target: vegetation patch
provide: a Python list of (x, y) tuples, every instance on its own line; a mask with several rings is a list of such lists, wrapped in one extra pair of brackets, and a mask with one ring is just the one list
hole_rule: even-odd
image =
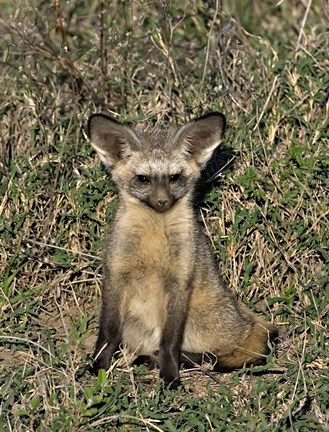
[[(329, 145), (328, 4), (320, 0), (267, 2), (247, 1), (111, 2), (89, 0), (12, 2), (0, 1), (1, 67), (0, 129), (0, 430), (7, 431), (178, 431), (320, 431), (329, 429), (328, 387), (328, 335), (329, 268), (328, 259)], [(102, 239), (116, 209), (117, 192), (86, 139), (86, 122), (89, 114), (106, 110), (119, 120), (145, 124), (179, 124), (210, 111), (223, 111), (229, 122), (223, 145), (203, 174), (197, 196), (198, 214), (208, 233), (225, 278), (242, 301), (277, 324), (282, 335), (276, 352), (272, 351), (265, 366), (248, 368), (228, 374), (210, 374), (204, 366), (182, 370), (182, 388), (174, 393), (163, 388), (156, 369), (144, 364), (132, 365), (123, 351), (107, 375), (101, 370), (97, 378), (83, 372), (94, 346), (98, 323)]]

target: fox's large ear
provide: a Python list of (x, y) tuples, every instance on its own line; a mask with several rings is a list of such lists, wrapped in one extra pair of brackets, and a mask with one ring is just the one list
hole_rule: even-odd
[(97, 152), (102, 162), (110, 169), (115, 165), (117, 161), (127, 156), (133, 150), (139, 148), (139, 141), (134, 131), (130, 128), (103, 114), (95, 114), (90, 117), (88, 121), (88, 134), (91, 144)]
[(217, 113), (211, 113), (205, 116), (188, 123), (178, 129), (174, 137), (177, 146), (181, 146), (187, 153), (191, 155), (201, 168), (209, 161), (216, 147), (220, 144), (221, 138), (224, 132), (226, 123), (224, 115)]

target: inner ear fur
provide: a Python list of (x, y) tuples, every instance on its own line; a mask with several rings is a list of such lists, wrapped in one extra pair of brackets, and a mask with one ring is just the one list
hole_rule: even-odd
[(92, 146), (94, 147), (103, 163), (110, 168), (114, 166), (116, 162), (133, 150), (139, 148), (139, 141), (133, 130), (128, 126), (123, 124), (104, 114), (94, 114), (89, 118), (87, 132)]
[(224, 115), (220, 113), (210, 113), (206, 115), (188, 123), (179, 128), (175, 136), (175, 140), (178, 146), (182, 146), (187, 153), (196, 160), (197, 163), (203, 166), (208, 162), (217, 146), (220, 144), (223, 133), (224, 133), (226, 122)]

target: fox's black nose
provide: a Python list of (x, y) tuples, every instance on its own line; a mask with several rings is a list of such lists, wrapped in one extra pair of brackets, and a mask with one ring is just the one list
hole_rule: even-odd
[(168, 199), (159, 199), (158, 201), (157, 199), (157, 204), (158, 202), (159, 206), (164, 207), (166, 207), (169, 201)]

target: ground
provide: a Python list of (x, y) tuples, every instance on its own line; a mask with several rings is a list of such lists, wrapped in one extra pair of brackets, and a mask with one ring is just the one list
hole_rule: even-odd
[[(328, 2), (319, 0), (239, 1), (128, 2), (96, 0), (6, 2), (0, 1), (1, 61), (0, 140), (0, 430), (8, 431), (106, 431), (122, 430), (191, 431), (316, 431), (329, 430), (328, 373), (328, 324), (329, 120)], [(86, 124), (89, 114), (105, 110), (119, 120), (145, 125), (157, 123), (179, 124), (210, 111), (222, 111), (229, 121), (222, 147), (203, 176), (197, 197), (198, 216), (205, 226), (224, 277), (243, 302), (280, 328), (280, 342), (268, 357), (266, 365), (224, 374), (210, 374), (202, 368), (182, 370), (182, 389), (173, 393), (162, 388), (156, 368), (132, 365), (124, 352), (108, 373), (94, 377), (82, 371), (93, 351), (98, 324), (102, 240), (117, 205), (117, 191), (86, 139)]]

